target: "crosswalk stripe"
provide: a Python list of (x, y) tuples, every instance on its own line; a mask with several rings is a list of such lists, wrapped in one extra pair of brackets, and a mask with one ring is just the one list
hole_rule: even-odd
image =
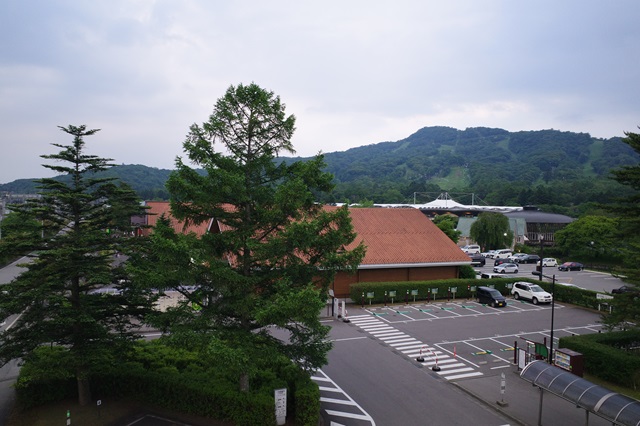
[(395, 332), (393, 333), (371, 333), (373, 334), (378, 338), (381, 340), (386, 340), (399, 338), (404, 337), (411, 337), (401, 332)]
[(412, 341), (412, 342), (416, 342), (416, 339), (409, 337), (402, 337), (404, 338), (386, 339), (380, 339), (385, 341), (385, 343), (389, 343), (388, 344), (393, 346), (394, 344)]
[(321, 391), (330, 392), (342, 393), (342, 391), (340, 389), (327, 387), (321, 386), (319, 386), (319, 390)]
[(465, 378), (481, 376), (484, 374), (480, 372), (476, 372), (464, 374), (457, 375), (445, 377), (444, 378), (448, 380), (455, 380)]
[(469, 367), (465, 367), (465, 368), (456, 369), (452, 370), (441, 370), (441, 371), (437, 373), (441, 375), (447, 374), (447, 375), (455, 373), (459, 373), (471, 371), (474, 371), (473, 368)]
[(362, 420), (369, 421), (372, 419), (369, 415), (364, 415), (348, 413), (338, 411), (330, 410), (324, 410), (328, 413), (327, 414), (339, 417), (344, 417)]
[(349, 405), (353, 406), (357, 405), (355, 402), (347, 400), (338, 399), (321, 397), (320, 400), (322, 402), (334, 403), (338, 404)]
[(394, 349), (409, 357), (414, 358), (421, 354), (426, 360), (420, 364), (429, 367), (437, 365), (440, 367), (439, 375), (447, 380), (455, 380), (468, 377), (480, 376), (484, 374), (465, 364), (460, 362), (456, 358), (452, 358), (440, 351), (436, 351), (434, 348), (428, 347), (422, 342), (398, 330), (384, 322), (366, 315), (350, 317), (352, 323), (390, 346)]

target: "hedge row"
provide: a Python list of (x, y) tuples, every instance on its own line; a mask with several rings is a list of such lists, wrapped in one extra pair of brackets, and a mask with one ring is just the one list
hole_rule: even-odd
[[(491, 286), (506, 296), (510, 295), (512, 284), (517, 281), (531, 282), (539, 285), (550, 293), (553, 285), (546, 281), (539, 281), (533, 278), (508, 277), (506, 278), (475, 279), (456, 279), (421, 281), (378, 282), (364, 282), (352, 284), (350, 288), (350, 297), (354, 304), (386, 304), (420, 301), (439, 301), (457, 299), (469, 299), (475, 296), (473, 289), (479, 286)], [(556, 301), (563, 302), (597, 310), (602, 301), (596, 298), (597, 292), (569, 286), (564, 286), (556, 283), (554, 291)]]
[[(276, 424), (274, 390), (280, 388), (288, 388), (288, 417), (294, 416), (297, 425), (317, 425), (320, 417), (320, 397), (318, 385), (304, 372), (292, 363), (277, 367), (278, 371), (260, 371), (257, 377), (252, 377), (252, 392), (239, 392), (237, 382), (224, 378), (224, 366), (218, 365), (205, 370), (198, 366), (186, 366), (182, 369), (165, 365), (158, 368), (148, 369), (144, 364), (152, 360), (154, 352), (158, 358), (153, 363), (159, 365), (165, 363), (160, 358), (167, 353), (166, 348), (157, 347), (156, 353), (151, 345), (146, 345), (144, 351), (144, 362), (136, 361), (123, 362), (119, 366), (92, 373), (90, 380), (93, 395), (99, 399), (129, 399), (177, 411), (231, 422), (238, 425)], [(23, 409), (69, 398), (77, 398), (77, 384), (72, 375), (65, 371), (63, 364), (59, 364), (58, 373), (47, 375), (40, 374), (43, 365), (54, 365), (64, 354), (57, 348), (41, 348), (31, 362), (26, 362), (16, 386), (18, 402)], [(178, 356), (173, 361), (180, 365), (182, 356)]]
[(633, 350), (640, 344), (640, 330), (631, 330), (630, 331), (601, 333), (564, 337), (559, 339), (559, 347), (571, 349), (583, 354), (585, 371), (604, 380), (634, 389), (640, 385), (640, 357), (635, 354)]

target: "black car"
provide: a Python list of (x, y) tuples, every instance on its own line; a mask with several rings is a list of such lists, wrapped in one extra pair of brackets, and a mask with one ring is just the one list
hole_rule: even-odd
[(497, 266), (506, 263), (514, 263), (510, 260), (505, 258), (503, 259), (496, 259), (494, 262), (494, 266)]
[(558, 270), (563, 271), (580, 271), (584, 269), (584, 265), (578, 262), (566, 262), (558, 266)]
[(486, 259), (480, 254), (475, 253), (477, 254), (469, 254), (472, 263), (470, 264), (473, 266), (484, 266), (486, 263)]
[(636, 287), (628, 286), (625, 285), (611, 291), (612, 294), (618, 294), (635, 293), (639, 293), (640, 289)]
[(529, 254), (519, 259), (517, 259), (517, 263), (532, 264), (539, 263), (540, 261), (540, 256), (533, 254)]

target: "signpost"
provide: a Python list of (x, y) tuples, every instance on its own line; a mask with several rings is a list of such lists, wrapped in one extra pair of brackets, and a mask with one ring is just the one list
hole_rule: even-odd
[(274, 391), (275, 401), (275, 410), (277, 425), (285, 425), (286, 421), (286, 417), (287, 403), (286, 399), (287, 397), (287, 391), (286, 387), (281, 389), (277, 389)]
[(506, 386), (506, 380), (504, 372), (502, 372), (501, 375), (500, 389), (501, 399), (496, 403), (502, 407), (504, 407), (508, 406), (508, 403), (504, 401), (504, 397)]

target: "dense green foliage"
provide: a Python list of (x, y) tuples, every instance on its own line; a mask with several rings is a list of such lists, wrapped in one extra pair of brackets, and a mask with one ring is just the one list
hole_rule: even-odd
[[(608, 207), (620, 219), (621, 231), (624, 236), (621, 246), (621, 251), (624, 261), (624, 265), (620, 273), (625, 277), (625, 281), (636, 285), (640, 285), (640, 211), (638, 207), (640, 204), (640, 161), (636, 161), (632, 165), (628, 165), (612, 171), (613, 178), (630, 189), (631, 193), (626, 196), (620, 196)], [(640, 155), (640, 134), (628, 132), (626, 132), (626, 138), (622, 140), (632, 149)]]
[[(256, 357), (254, 361), (259, 372), (253, 380), (252, 393), (239, 393), (233, 376), (227, 367), (226, 360), (216, 356), (165, 345), (161, 339), (150, 342), (139, 342), (119, 359), (105, 363), (92, 371), (91, 378), (96, 393), (102, 399), (129, 399), (186, 413), (199, 415), (220, 420), (228, 420), (238, 425), (275, 424), (273, 390), (279, 388), (287, 388), (289, 418), (295, 417), (298, 425), (317, 425), (320, 411), (318, 386), (307, 375), (284, 356), (267, 357)], [(70, 353), (64, 348), (44, 346), (32, 353), (21, 370), (16, 387), (18, 401), (22, 409), (75, 397), (73, 373), (69, 368)]]
[[(177, 159), (177, 168), (168, 181), (173, 216), (188, 223), (200, 224), (215, 219), (214, 229), (199, 238), (174, 232), (164, 220), (159, 222), (153, 233), (149, 250), (132, 259), (131, 279), (157, 289), (175, 289), (183, 294), (184, 302), (156, 319), (155, 324), (171, 332), (176, 344), (196, 346), (202, 350), (219, 353), (226, 361), (227, 368), (235, 373), (243, 390), (247, 390), (251, 378), (257, 374), (253, 356), (268, 357), (272, 354), (283, 354), (307, 371), (326, 365), (326, 355), (332, 344), (327, 339), (328, 328), (319, 322), (319, 311), (325, 304), (329, 284), (338, 270), (355, 270), (364, 255), (362, 244), (351, 251), (343, 250), (356, 238), (347, 208), (324, 209), (316, 203), (314, 194), (332, 190), (331, 175), (322, 171), (324, 164), (321, 157), (305, 162), (275, 164), (274, 157), (279, 151), (292, 151), (290, 139), (294, 129), (294, 116), (286, 116), (279, 98), (255, 85), (231, 87), (217, 103), (208, 121), (201, 126), (193, 125), (184, 144), (189, 161), (206, 171), (202, 174)], [(278, 329), (286, 334), (283, 339), (273, 336), (271, 329)], [(215, 151), (219, 143), (221, 151), (232, 153), (227, 155)]]
[(95, 366), (114, 358), (127, 348), (136, 337), (134, 330), (136, 323), (151, 309), (151, 293), (123, 284), (121, 293), (111, 295), (95, 293), (96, 289), (115, 282), (118, 269), (112, 267), (114, 253), (129, 252), (130, 216), (144, 212), (134, 192), (125, 186), (116, 186), (111, 178), (96, 178), (94, 172), (107, 169), (109, 160), (86, 154), (84, 148), (84, 137), (94, 134), (97, 130), (86, 130), (85, 126), (70, 126), (60, 129), (73, 137), (73, 143), (68, 146), (53, 144), (62, 150), (58, 154), (41, 156), (56, 163), (45, 167), (70, 176), (69, 184), (52, 179), (40, 179), (41, 197), (13, 207), (14, 213), (9, 216), (24, 219), (23, 224), (10, 227), (8, 235), (0, 241), (0, 256), (27, 255), (30, 261), (24, 264), (26, 270), (9, 284), (3, 285), (3, 296), (0, 300), (0, 319), (18, 314), (14, 326), (0, 332), (0, 361), (3, 365), (11, 360), (24, 358), (41, 345), (60, 345), (70, 349), (66, 363), (77, 382), (79, 401), (83, 406), (92, 400), (88, 376)]
[(513, 240), (513, 231), (510, 230), (508, 218), (500, 213), (484, 212), (479, 214), (477, 219), (472, 225), (470, 229), (470, 237), (481, 247), (483, 251), (508, 248)]
[(585, 371), (604, 380), (630, 388), (637, 389), (640, 384), (640, 358), (637, 354), (637, 348), (640, 341), (640, 330), (633, 331), (587, 334), (578, 336), (562, 337), (559, 342), (559, 347), (573, 350), (583, 355)]
[(453, 215), (443, 214), (437, 216), (433, 219), (433, 223), (442, 231), (454, 242), (457, 244), (462, 233), (461, 231), (456, 230), (457, 223), (458, 221), (458, 217)]
[[(443, 190), (455, 194), (456, 200), (471, 205), (470, 194), (490, 205), (542, 205), (546, 210), (577, 216), (586, 211), (593, 211), (598, 203), (607, 203), (628, 190), (608, 177), (610, 169), (637, 163), (640, 156), (618, 137), (607, 139), (594, 138), (584, 133), (563, 132), (554, 130), (511, 132), (490, 128), (469, 128), (463, 131), (447, 127), (426, 127), (400, 141), (379, 143), (324, 155), (327, 171), (335, 176), (336, 189), (330, 194), (316, 194), (320, 202), (359, 202), (372, 199), (377, 203), (408, 203), (429, 201)], [(158, 184), (168, 177), (170, 171), (154, 169), (143, 170), (144, 166), (117, 166), (112, 171), (123, 181), (133, 187), (143, 199), (166, 198), (163, 186)], [(0, 185), (0, 191), (31, 192), (28, 179)], [(310, 158), (281, 158), (289, 162)]]
[(620, 221), (615, 218), (604, 216), (600, 216), (586, 215), (569, 224), (565, 227), (555, 233), (555, 246), (565, 257), (568, 253), (573, 257), (596, 264), (609, 264), (620, 260), (621, 254), (619, 250), (620, 242), (624, 236), (620, 232)]

